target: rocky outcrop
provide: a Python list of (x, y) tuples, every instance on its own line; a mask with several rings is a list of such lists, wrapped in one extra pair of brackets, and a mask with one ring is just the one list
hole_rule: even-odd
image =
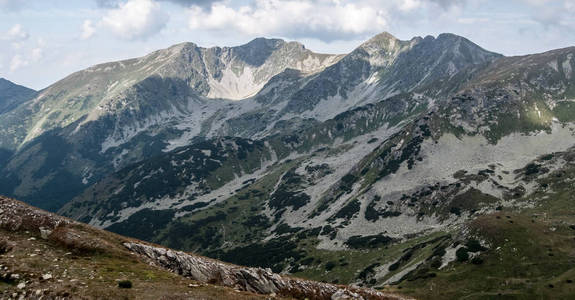
[[(375, 290), (343, 286), (287, 277), (272, 272), (268, 269), (242, 267), (178, 251), (147, 245), (131, 239), (95, 229), (86, 225), (36, 208), (16, 200), (0, 196), (0, 257), (7, 253), (13, 254), (18, 246), (22, 248), (22, 241), (30, 244), (39, 243), (38, 239), (46, 239), (52, 247), (62, 247), (71, 254), (89, 257), (94, 253), (106, 253), (121, 257), (126, 257), (137, 254), (141, 263), (145, 264), (150, 263), (163, 272), (169, 271), (193, 280), (206, 283), (207, 286), (215, 285), (228, 287), (236, 290), (266, 295), (280, 295), (289, 298), (306, 299), (406, 299), (398, 296), (382, 293)], [(18, 266), (12, 261), (0, 260), (0, 281), (17, 284), (15, 296), (39, 295), (45, 292), (51, 293), (57, 290), (40, 289), (41, 285), (53, 279), (55, 270), (43, 270), (41, 275), (25, 275), (32, 273), (24, 271), (16, 272)], [(44, 251), (61, 257), (49, 256), (49, 261), (61, 261), (62, 250), (50, 252), (44, 248), (33, 246), (37, 249), (26, 257), (37, 257), (38, 253)], [(26, 233), (26, 237), (18, 242), (13, 238), (21, 233)], [(0, 292), (0, 299), (4, 299), (7, 294)], [(74, 298), (71, 293), (61, 299)], [(12, 264), (13, 270), (2, 267)]]
[(21, 202), (0, 196), (0, 228), (12, 231), (26, 230), (39, 232), (42, 237), (50, 235), (53, 230), (60, 226), (74, 222), (44, 211), (36, 209)]
[(399, 296), (382, 293), (375, 290), (336, 285), (293, 278), (277, 274), (268, 269), (242, 267), (220, 262), (207, 258), (168, 249), (130, 242), (124, 244), (128, 249), (149, 259), (153, 263), (186, 277), (203, 282), (218, 284), (234, 288), (238, 290), (247, 291), (262, 294), (276, 294), (282, 296), (311, 299), (407, 299)]

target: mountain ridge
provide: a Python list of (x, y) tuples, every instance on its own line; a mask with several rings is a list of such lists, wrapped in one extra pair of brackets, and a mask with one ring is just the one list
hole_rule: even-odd
[[(420, 298), (456, 298), (475, 295), (566, 295), (575, 291), (560, 281), (571, 277), (571, 247), (561, 241), (572, 239), (570, 209), (566, 204), (571, 187), (561, 183), (572, 174), (575, 121), (574, 90), (575, 47), (521, 57), (506, 57), (486, 50), (461, 36), (446, 34), (401, 41), (384, 32), (341, 57), (300, 65), (311, 55), (300, 44), (264, 39), (255, 40), (246, 48), (202, 48), (184, 43), (133, 61), (134, 66), (100, 65), (84, 75), (97, 82), (99, 74), (133, 74), (125, 77), (131, 82), (118, 93), (113, 92), (121, 83), (94, 92), (80, 87), (73, 95), (106, 94), (105, 102), (88, 99), (87, 107), (61, 111), (54, 107), (51, 126), (26, 132), (30, 139), (9, 155), (0, 174), (0, 191), (100, 228), (230, 262), (327, 281), (376, 287), (386, 291), (398, 291), (401, 287)], [(214, 91), (249, 95), (240, 101), (209, 96)], [(530, 230), (549, 233), (535, 236), (531, 246), (523, 244)], [(498, 271), (488, 276), (489, 286), (477, 284), (478, 277), (487, 274), (490, 268)], [(216, 84), (242, 84), (242, 89), (211, 89)], [(47, 99), (38, 102), (76, 103), (77, 98)], [(252, 71), (251, 83), (243, 86), (246, 70)], [(554, 250), (550, 257), (544, 247), (547, 237)], [(440, 286), (444, 296), (428, 291), (431, 286)], [(532, 215), (553, 212), (548, 219), (537, 219)], [(511, 287), (505, 284), (514, 278), (526, 279)], [(520, 257), (512, 253), (515, 242), (519, 246)], [(561, 270), (547, 267), (561, 261)], [(254, 96), (247, 92), (255, 86), (258, 91)], [(15, 140), (13, 135), (4, 135), (6, 141)], [(524, 257), (531, 264), (525, 265), (518, 259)], [(2, 113), (0, 125), (7, 124)]]
[[(193, 44), (180, 44), (162, 51), (156, 51), (144, 57), (115, 63), (100, 64), (73, 74), (40, 92), (38, 96), (8, 113), (0, 114), (0, 148), (30, 156), (30, 151), (45, 152), (49, 145), (39, 146), (43, 139), (35, 137), (58, 135), (69, 145), (65, 161), (55, 162), (62, 171), (55, 172), (57, 177), (42, 175), (45, 179), (32, 184), (22, 170), (36, 169), (37, 162), (30, 162), (26, 168), (20, 159), (14, 159), (4, 167), (6, 182), (20, 182), (21, 188), (3, 191), (26, 200), (37, 190), (48, 186), (45, 181), (70, 181), (71, 177), (82, 177), (71, 185), (70, 194), (75, 193), (88, 183), (96, 181), (111, 168), (115, 169), (188, 143), (197, 138), (221, 136), (262, 137), (275, 133), (286, 125), (293, 130), (312, 122), (327, 120), (353, 107), (376, 101), (380, 94), (388, 97), (399, 92), (397, 87), (403, 89), (395, 78), (412, 74), (396, 72), (384, 82), (380, 78), (382, 56), (378, 53), (370, 54), (360, 48), (346, 56), (315, 57), (310, 64), (299, 64), (314, 55), (297, 43), (260, 39), (253, 42), (248, 48), (261, 47), (268, 49), (266, 42), (279, 49), (258, 70), (267, 81), (262, 81), (259, 95), (240, 101), (209, 99), (208, 88), (217, 76), (224, 83), (229, 77), (241, 81), (229, 67), (224, 68), (220, 62), (228, 61), (235, 65), (233, 52), (245, 46), (226, 48), (200, 48)], [(290, 71), (295, 61), (300, 71), (297, 75)], [(325, 69), (315, 73), (304, 73), (318, 66)], [(111, 161), (109, 165), (99, 168), (97, 161)], [(72, 165), (86, 165), (86, 170), (78, 170)], [(153, 147), (146, 141), (158, 139)], [(435, 76), (426, 75), (431, 82)], [(402, 55), (395, 53), (392, 60)], [(324, 67), (322, 61), (329, 65)]]

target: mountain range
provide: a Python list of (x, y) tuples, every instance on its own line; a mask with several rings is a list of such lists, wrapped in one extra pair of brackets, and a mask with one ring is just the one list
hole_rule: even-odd
[(508, 57), (488, 51), (461, 36), (446, 34), (404, 41), (382, 32), (346, 55), (316, 54), (297, 42), (258, 38), (243, 46), (203, 48), (187, 42), (134, 59), (97, 65), (71, 75), (38, 92), (0, 82), (1, 99), (0, 106), (0, 193), (100, 228), (147, 241), (235, 263), (311, 279), (379, 288), (420, 298), (484, 297), (498, 294), (514, 297), (533, 295), (561, 297), (575, 292), (572, 237), (575, 224), (570, 206), (575, 138), (575, 46), (527, 56)]

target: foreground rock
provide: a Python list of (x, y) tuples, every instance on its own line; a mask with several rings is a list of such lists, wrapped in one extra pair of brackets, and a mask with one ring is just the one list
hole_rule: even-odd
[(397, 296), (383, 293), (370, 289), (354, 288), (281, 276), (268, 269), (241, 267), (202, 257), (192, 255), (178, 251), (136, 243), (124, 243), (127, 248), (150, 259), (154, 263), (171, 270), (179, 274), (201, 282), (214, 283), (245, 291), (263, 294), (276, 294), (284, 296), (292, 296), (297, 298), (326, 299), (407, 299)]

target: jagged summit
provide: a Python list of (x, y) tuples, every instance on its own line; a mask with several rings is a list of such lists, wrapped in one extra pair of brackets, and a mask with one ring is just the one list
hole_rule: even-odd
[(383, 32), (376, 35), (360, 45), (358, 48), (363, 49), (369, 52), (380, 51), (385, 50), (392, 51), (396, 48), (401, 46), (401, 44), (406, 42), (400, 40), (391, 34), (387, 32)]
[(400, 40), (388, 32), (384, 32), (376, 35), (356, 48), (355, 53), (360, 52), (365, 52), (370, 56), (369, 60), (371, 65), (381, 67), (392, 64), (399, 55), (401, 53), (409, 49), (412, 44), (410, 41), (404, 41)]
[(390, 33), (385, 31), (374, 36), (362, 44), (363, 45), (367, 45), (381, 43), (391, 43), (399, 41), (399, 39)]
[(243, 45), (238, 46), (235, 48), (268, 48), (277, 49), (287, 43), (285, 40), (281, 39), (273, 38), (257, 37), (247, 43)]

